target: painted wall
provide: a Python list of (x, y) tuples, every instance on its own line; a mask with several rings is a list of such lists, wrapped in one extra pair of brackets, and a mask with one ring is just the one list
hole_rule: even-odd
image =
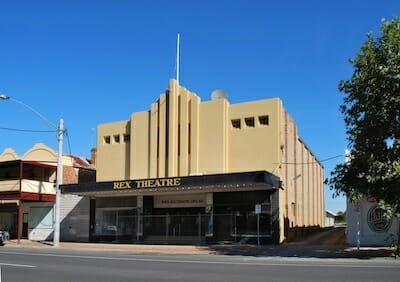
[[(397, 242), (399, 223), (398, 219), (394, 218), (387, 220), (383, 217), (381, 210), (377, 209), (377, 203), (372, 201), (367, 201), (367, 199), (363, 199), (358, 206), (348, 200), (347, 203), (347, 209), (346, 214), (347, 226), (346, 230), (347, 242), (351, 245), (356, 246), (359, 238), (360, 246), (390, 246), (393, 242)], [(360, 232), (358, 237), (358, 231)]]
[(324, 186), (324, 170), (321, 164), (313, 153), (299, 136), (297, 126), (294, 121), (282, 105), (280, 114), (281, 118), (280, 127), (280, 147), (276, 149), (279, 154), (279, 165), (275, 167), (274, 172), (282, 181), (282, 188), (279, 196), (281, 212), (280, 222), (281, 230), (285, 230), (285, 238), (281, 237), (281, 240), (297, 236), (296, 231), (310, 227), (319, 228), (325, 226), (325, 209)]
[(198, 140), (199, 144), (198, 150), (198, 172), (205, 174), (224, 173), (230, 171), (227, 162), (227, 152), (229, 142), (227, 134), (227, 128), (228, 124), (227, 120), (228, 112), (228, 102), (224, 99), (220, 99), (218, 100), (210, 101), (202, 103), (200, 107), (199, 134)]
[[(280, 121), (279, 117), (281, 108), (281, 101), (277, 98), (229, 105), (229, 118), (224, 120), (225, 124), (228, 124), (228, 160), (228, 171), (233, 172), (260, 170), (266, 170), (271, 172), (279, 165), (280, 159), (280, 138), (279, 134), (280, 130)], [(232, 124), (232, 122), (239, 120), (241, 125), (240, 128), (235, 128)], [(268, 118), (268, 124), (262, 124), (260, 121), (263, 117)]]
[(130, 121), (119, 121), (112, 124), (111, 128), (108, 124), (98, 125), (98, 134), (97, 147), (99, 148), (97, 158), (96, 171), (97, 169), (96, 177), (97, 181), (108, 181), (112, 180), (125, 179), (129, 178), (130, 164), (130, 142), (125, 141), (123, 136), (130, 136)]
[[(129, 178), (134, 179), (140, 178), (149, 175), (149, 148), (150, 150), (149, 141), (149, 120), (150, 116), (148, 112), (140, 112), (132, 114), (131, 119), (131, 128), (130, 132), (132, 132), (130, 138), (131, 146), (125, 148), (127, 154), (129, 154), (129, 158), (126, 159), (128, 167), (129, 166), (128, 161), (131, 165), (130, 166)], [(131, 162), (130, 160), (136, 160)]]
[(53, 203), (39, 202), (34, 202), (30, 203), (24, 203), (22, 209), (23, 213), (28, 213), (28, 239), (30, 240), (37, 241), (52, 240), (53, 236), (54, 211), (53, 207)]
[(61, 195), (60, 220), (60, 241), (87, 242), (89, 241), (90, 213), (90, 199), (87, 197), (83, 197), (72, 195)]
[(325, 221), (325, 227), (333, 227), (335, 223), (335, 219), (334, 216), (332, 216), (328, 214), (326, 214)]
[[(61, 199), (60, 216), (60, 241), (89, 242), (89, 223), (90, 199), (73, 195), (62, 195)], [(54, 208), (53, 203), (38, 202), (32, 203), (23, 203), (22, 212), (28, 216), (28, 239), (35, 241), (53, 240)]]

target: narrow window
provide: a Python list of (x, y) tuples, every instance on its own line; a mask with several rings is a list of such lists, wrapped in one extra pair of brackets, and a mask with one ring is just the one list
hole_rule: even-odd
[(241, 127), (241, 120), (239, 119), (233, 119), (235, 120), (231, 120), (231, 123), (233, 128), (240, 129)]
[(157, 131), (157, 158), (159, 158), (160, 152), (160, 129), (158, 126)]
[(263, 126), (265, 126), (269, 125), (269, 116), (267, 115), (263, 115), (265, 116), (259, 116), (259, 124)]
[(130, 135), (128, 134), (124, 134), (123, 136), (123, 140), (126, 144), (126, 142), (130, 142)]
[(247, 117), (249, 118), (245, 118), (245, 123), (247, 127), (254, 127), (255, 125), (254, 117)]
[(189, 122), (188, 127), (188, 153), (190, 156), (191, 150), (191, 125)]
[(120, 143), (120, 135), (115, 135), (113, 136), (114, 142), (115, 143)]
[(111, 143), (111, 139), (110, 136), (104, 136), (104, 143), (106, 144), (110, 144)]
[(178, 156), (180, 156), (181, 138), (181, 127), (179, 123), (178, 128), (178, 146), (177, 144), (178, 148)]

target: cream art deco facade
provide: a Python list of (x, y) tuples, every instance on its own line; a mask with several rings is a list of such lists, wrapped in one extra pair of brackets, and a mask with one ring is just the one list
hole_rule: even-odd
[[(91, 185), (67, 185), (63, 193), (91, 197), (93, 211), (91, 218), (94, 227), (89, 237), (100, 241), (110, 235), (110, 239), (147, 240), (155, 239), (170, 241), (186, 238), (201, 242), (228, 241), (254, 242), (255, 236), (265, 241), (282, 242), (299, 230), (324, 226), (324, 174), (322, 165), (298, 135), (297, 126), (283, 106), (279, 98), (230, 104), (223, 92), (214, 92), (211, 100), (203, 101), (194, 93), (179, 85), (177, 81), (172, 79), (167, 90), (145, 111), (133, 113), (128, 120), (107, 123), (98, 125), (97, 180)], [(257, 232), (257, 216), (260, 224)]]

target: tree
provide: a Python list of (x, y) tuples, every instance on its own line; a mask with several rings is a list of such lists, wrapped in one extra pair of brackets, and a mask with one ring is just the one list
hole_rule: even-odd
[(365, 196), (375, 197), (388, 216), (399, 215), (400, 211), (400, 19), (396, 18), (390, 21), (383, 20), (379, 36), (375, 38), (369, 33), (358, 54), (350, 62), (354, 68), (351, 78), (339, 82), (339, 90), (344, 93), (344, 100), (339, 110), (343, 113), (350, 153), (349, 160), (344, 164), (337, 165), (331, 173), (328, 183), (337, 195), (345, 193), (354, 203)]
[(338, 211), (336, 216), (335, 217), (335, 223), (346, 223), (346, 212)]

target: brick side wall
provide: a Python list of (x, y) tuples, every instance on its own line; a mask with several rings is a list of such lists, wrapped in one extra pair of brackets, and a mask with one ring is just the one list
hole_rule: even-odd
[(64, 166), (63, 169), (63, 184), (73, 184), (78, 183), (78, 176), (79, 172), (78, 169), (72, 167), (66, 166)]

